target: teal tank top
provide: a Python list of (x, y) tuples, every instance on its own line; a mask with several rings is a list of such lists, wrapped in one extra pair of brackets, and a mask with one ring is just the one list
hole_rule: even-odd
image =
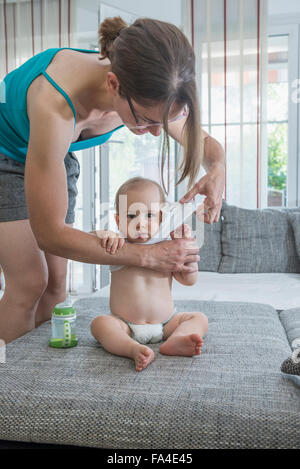
[[(30, 123), (27, 113), (27, 90), (33, 80), (41, 74), (62, 94), (72, 109), (75, 118), (74, 129), (76, 124), (76, 112), (71, 100), (64, 90), (49, 76), (46, 70), (56, 53), (63, 49), (69, 49), (89, 53), (99, 53), (97, 51), (64, 47), (65, 48), (50, 48), (32, 57), (16, 69), (6, 75), (3, 81), (0, 81), (0, 152), (7, 156), (23, 163), (25, 163), (29, 139), (30, 129)], [(117, 130), (124, 126), (122, 125), (109, 132), (95, 137), (71, 143), (68, 151), (78, 151), (105, 143), (112, 135)]]

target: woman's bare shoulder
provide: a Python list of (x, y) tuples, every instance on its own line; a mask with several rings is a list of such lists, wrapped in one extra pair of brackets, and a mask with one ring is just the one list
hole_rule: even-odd
[[(97, 54), (89, 54), (67, 49), (63, 49), (57, 53), (46, 69), (47, 73), (54, 81), (69, 97), (75, 106), (78, 92), (87, 85), (90, 78), (89, 72), (94, 68), (97, 57), (90, 58), (86, 56), (97, 56)], [(60, 113), (65, 110), (68, 115), (73, 116), (73, 112), (70, 112), (70, 107), (65, 98), (49, 81), (42, 73), (33, 80), (28, 89), (27, 96), (27, 107), (29, 107), (37, 101), (41, 101), (52, 111)]]
[(43, 107), (50, 113), (59, 115), (66, 118), (67, 120), (74, 119), (74, 115), (71, 109), (64, 96), (55, 89), (46, 79), (43, 75), (39, 75), (31, 84), (28, 89), (27, 94), (27, 112), (30, 121), (31, 110), (36, 107), (37, 104), (43, 103)]

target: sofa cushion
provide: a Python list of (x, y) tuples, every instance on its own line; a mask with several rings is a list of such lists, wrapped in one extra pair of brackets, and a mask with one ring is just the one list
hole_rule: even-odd
[(300, 214), (299, 209), (245, 209), (230, 205), (223, 201), (222, 212), (223, 218), (221, 239), (222, 247), (222, 258), (219, 269), (220, 273), (248, 273), (281, 272), (300, 273), (300, 260), (297, 255), (294, 234), (289, 216), (291, 214), (298, 211)]
[[(198, 245), (202, 245), (199, 251), (200, 260), (198, 263), (198, 271), (210, 271), (217, 272), (221, 261), (221, 236), (222, 222), (220, 217), (219, 221), (215, 223), (210, 224), (199, 222), (197, 222), (197, 239)], [(201, 236), (199, 235), (201, 231)]]
[(295, 240), (296, 247), (299, 259), (300, 259), (300, 212), (298, 213), (290, 213), (289, 217), (293, 228)]
[(293, 348), (297, 345), (298, 348), (300, 345), (300, 307), (295, 308), (291, 308), (283, 310), (279, 314), (280, 319), (285, 330), (291, 348)]
[(120, 449), (236, 448), (289, 448), (300, 449), (300, 410), (299, 389), (290, 381), (283, 378), (280, 371), (281, 362), (290, 354), (290, 347), (276, 311), (269, 305), (234, 302), (177, 301), (178, 311), (203, 311), (209, 318), (209, 327), (200, 356), (190, 357), (167, 356), (159, 353), (159, 344), (150, 344), (155, 353), (155, 360), (142, 372), (136, 372), (133, 362), (129, 358), (112, 355), (99, 346), (89, 332), (89, 324), (95, 316), (109, 312), (108, 299), (86, 298), (76, 302), (74, 306), (78, 314), (77, 334), (79, 339), (78, 346), (71, 349), (54, 349), (47, 346), (51, 331), (50, 321), (6, 346), (7, 363), (0, 364), (0, 439)]

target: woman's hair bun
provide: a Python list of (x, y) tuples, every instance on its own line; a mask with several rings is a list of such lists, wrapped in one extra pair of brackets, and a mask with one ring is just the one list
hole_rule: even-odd
[(98, 31), (98, 35), (99, 49), (103, 58), (108, 57), (109, 59), (109, 54), (114, 41), (119, 35), (122, 30), (128, 26), (126, 22), (119, 16), (118, 17), (106, 18), (100, 25)]

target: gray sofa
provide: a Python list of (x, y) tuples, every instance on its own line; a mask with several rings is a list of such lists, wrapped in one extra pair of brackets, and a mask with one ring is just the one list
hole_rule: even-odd
[(276, 208), (249, 210), (230, 205), (223, 200), (220, 221), (210, 225), (204, 224), (204, 243), (200, 251), (199, 271), (211, 271), (223, 273), (270, 273), (279, 272), (300, 273), (300, 208)]
[[(202, 311), (208, 316), (209, 326), (201, 355), (196, 357), (170, 357), (159, 354), (159, 344), (150, 344), (156, 355), (154, 362), (141, 373), (136, 373), (132, 360), (111, 355), (99, 346), (89, 333), (89, 324), (96, 315), (108, 313), (108, 298), (91, 298), (77, 300), (74, 305), (77, 311), (79, 344), (75, 348), (62, 350), (49, 348), (50, 321), (7, 346), (6, 363), (0, 364), (0, 440), (58, 444), (100, 448), (123, 449), (260, 448), (300, 448), (300, 388), (280, 372), (281, 363), (291, 354), (291, 343), (300, 331), (300, 308), (278, 311), (268, 304), (208, 301), (175, 301), (178, 311)], [(222, 219), (218, 224), (205, 226), (205, 242), (201, 250), (200, 270), (227, 270), (240, 272), (244, 264), (246, 271), (299, 271), (299, 249), (298, 224), (293, 223), (300, 213), (299, 209), (250, 211), (231, 206), (223, 202)]]

